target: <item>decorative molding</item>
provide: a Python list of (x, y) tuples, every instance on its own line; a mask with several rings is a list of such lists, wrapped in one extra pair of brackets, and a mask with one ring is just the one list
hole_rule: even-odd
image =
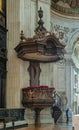
[(51, 3), (50, 0), (37, 0), (44, 3), (49, 4)]
[(30, 0), (36, 2), (38, 0)]
[(64, 44), (62, 45), (67, 45), (70, 39), (70, 35), (71, 37), (74, 33), (75, 32), (79, 29), (75, 27), (73, 28), (66, 27), (61, 25), (55, 24), (51, 22), (51, 32), (53, 32), (55, 36), (59, 39), (60, 43)]
[(72, 56), (73, 63), (75, 64), (75, 68), (76, 66), (79, 70), (79, 35), (78, 37), (79, 33), (78, 31), (78, 33), (74, 41), (73, 40), (73, 44), (72, 49), (73, 49)]
[[(51, 0), (39, 0), (38, 1), (39, 2), (47, 3), (45, 4), (50, 4), (51, 2)], [(36, 2), (37, 0), (32, 0), (30, 0)]]
[(69, 29), (68, 27), (64, 27), (56, 24), (51, 23), (51, 32), (54, 32), (55, 35), (59, 40), (62, 44), (66, 45), (68, 41), (68, 37)]
[(75, 8), (70, 8), (69, 5), (68, 6), (67, 4), (66, 2), (66, 5), (65, 4), (65, 2), (63, 2), (64, 4), (66, 6), (67, 5), (67, 6), (68, 7), (66, 7), (56, 4), (56, 3), (52, 1), (51, 8), (53, 10), (58, 13), (63, 15), (67, 17), (68, 16), (72, 17), (70, 16), (78, 17), (79, 15), (79, 10), (75, 9), (77, 8), (73, 9)]

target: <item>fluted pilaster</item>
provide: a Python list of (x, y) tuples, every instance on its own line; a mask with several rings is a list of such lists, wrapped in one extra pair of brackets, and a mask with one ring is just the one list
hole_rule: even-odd
[(19, 41), (20, 25), (19, 16), (20, 4), (19, 0), (15, 1), (17, 0), (7, 0), (7, 27), (8, 31), (7, 40), (7, 48), (8, 52), (7, 55), (8, 59), (7, 64), (7, 87), (6, 92), (7, 90), (6, 99), (6, 103), (7, 107), (19, 107), (20, 103), (20, 95), (19, 91), (20, 87), (19, 89), (20, 85), (20, 66), (19, 64), (20, 62), (19, 58), (18, 61), (15, 53), (14, 48), (18, 42)]

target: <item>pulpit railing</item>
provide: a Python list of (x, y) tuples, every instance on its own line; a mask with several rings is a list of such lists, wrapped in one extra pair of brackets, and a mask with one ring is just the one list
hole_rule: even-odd
[(51, 107), (53, 104), (55, 100), (55, 88), (51, 87), (53, 88), (51, 88), (47, 86), (33, 86), (35, 87), (31, 86), (33, 87), (29, 86), (31, 87), (26, 87), (22, 89), (22, 97), (23, 95), (22, 102), (23, 106), (34, 110), (36, 114), (35, 121), (35, 125), (40, 125), (40, 111), (45, 108), (47, 107)]

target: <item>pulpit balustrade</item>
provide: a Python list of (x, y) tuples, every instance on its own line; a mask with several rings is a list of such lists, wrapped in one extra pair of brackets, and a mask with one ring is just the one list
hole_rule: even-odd
[(45, 108), (47, 107), (51, 107), (53, 104), (55, 100), (55, 92), (56, 92), (54, 88), (50, 88), (47, 86), (38, 86), (34, 87), (32, 86), (33, 87), (29, 86), (31, 87), (26, 87), (22, 89), (22, 97), (23, 95), (22, 102), (23, 106), (29, 108), (34, 109), (34, 110), (36, 114), (35, 121), (35, 125), (40, 125), (40, 111)]

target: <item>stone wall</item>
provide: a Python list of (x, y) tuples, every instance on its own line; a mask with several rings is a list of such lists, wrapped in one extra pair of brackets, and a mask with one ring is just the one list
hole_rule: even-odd
[[(40, 66), (41, 70), (40, 79), (40, 85), (47, 85), (51, 87), (55, 87), (58, 92), (65, 92), (66, 95), (69, 100), (68, 101), (68, 105), (72, 106), (73, 102), (72, 96), (73, 97), (74, 77), (74, 66), (72, 60), (73, 44), (76, 39), (78, 38), (79, 30), (79, 19), (75, 17), (75, 18), (63, 16), (54, 12), (51, 13), (53, 14), (50, 14), (50, 0), (37, 0), (39, 1), (33, 0), (10, 0), (12, 1), (7, 0), (7, 27), (8, 31), (7, 40), (7, 48), (8, 54), (7, 52), (8, 57), (7, 66), (7, 86), (6, 93), (7, 91), (6, 98), (6, 104), (8, 108), (19, 107), (21, 107), (22, 106), (21, 101), (21, 89), (26, 86), (29, 86), (30, 79), (28, 71), (29, 63), (30, 62), (25, 62), (18, 58), (17, 57), (16, 53), (14, 50), (15, 46), (18, 45), (18, 44), (20, 40), (20, 33), (22, 29), (24, 32), (25, 37), (32, 37), (34, 34), (35, 27), (37, 26), (38, 17), (37, 12), (41, 6), (44, 12), (44, 15), (43, 20), (45, 23), (44, 25), (48, 31), (54, 32), (54, 33), (58, 39), (59, 39), (62, 44), (66, 45), (66, 51), (65, 58), (64, 60), (57, 63), (46, 63), (48, 64), (41, 63)], [(32, 117), (28, 115), (28, 111), (33, 112), (33, 111), (26, 109), (27, 118), (29, 123), (33, 123), (33, 120), (30, 119), (34, 117)], [(52, 123), (52, 119), (49, 115), (47, 119), (48, 123), (49, 121), (49, 116), (50, 118)], [(46, 111), (44, 111), (44, 116), (46, 113)], [(51, 15), (51, 19), (50, 20), (50, 15)]]

